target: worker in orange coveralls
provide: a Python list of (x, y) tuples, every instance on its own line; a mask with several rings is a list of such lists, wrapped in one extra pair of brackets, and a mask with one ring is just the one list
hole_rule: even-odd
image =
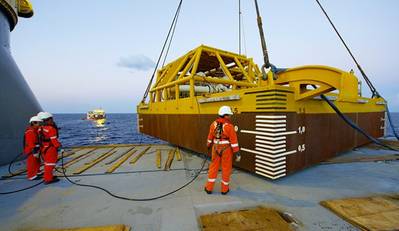
[(233, 152), (236, 157), (235, 161), (239, 162), (241, 158), (239, 151), (239, 147), (236, 132), (234, 126), (230, 120), (230, 116), (234, 114), (229, 106), (221, 106), (218, 112), (219, 118), (216, 119), (210, 126), (207, 143), (208, 150), (212, 149), (212, 159), (211, 163), (209, 167), (208, 178), (205, 188), (205, 193), (211, 194), (216, 180), (219, 169), (220, 163), (222, 166), (222, 170), (221, 193), (224, 195), (229, 192), (229, 186), (230, 178), (232, 170), (232, 166)]
[(59, 180), (58, 178), (53, 176), (53, 171), (56, 165), (58, 158), (58, 152), (61, 151), (61, 144), (58, 140), (58, 129), (55, 123), (54, 123), (52, 114), (45, 112), (38, 113), (39, 118), (43, 120), (43, 125), (41, 129), (41, 152), (44, 159), (44, 183), (47, 184), (58, 182)]
[(34, 180), (39, 179), (40, 157), (40, 145), (39, 132), (40, 124), (42, 121), (38, 116), (32, 116), (29, 121), (30, 125), (26, 129), (24, 135), (23, 143), (24, 149), (23, 151), (26, 156), (27, 154), (27, 160), (26, 164), (27, 170), (27, 178), (30, 180)]

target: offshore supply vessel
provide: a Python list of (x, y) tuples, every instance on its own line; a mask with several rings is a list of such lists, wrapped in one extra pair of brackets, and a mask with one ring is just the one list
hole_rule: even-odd
[(157, 71), (155, 83), (150, 83), (142, 101), (137, 107), (139, 131), (191, 150), (206, 154), (206, 139), (209, 126), (215, 118), (219, 107), (223, 105), (229, 105), (234, 111), (233, 122), (238, 135), (242, 156), (241, 162), (233, 164), (237, 167), (270, 179), (277, 179), (330, 158), (342, 152), (367, 143), (370, 140), (358, 133), (344, 122), (329, 105), (332, 101), (338, 109), (372, 137), (380, 137), (384, 135), (385, 125), (385, 100), (374, 93), (371, 98), (362, 97), (359, 88), (359, 81), (352, 71), (348, 72), (328, 66), (312, 65), (281, 69), (274, 67), (269, 61), (258, 7), (255, 0), (264, 59), (264, 65), (260, 68), (250, 57), (202, 45), (188, 52)]
[(106, 122), (106, 115), (104, 110), (102, 109), (94, 109), (94, 110), (87, 112), (86, 117), (87, 120), (91, 120), (96, 122), (97, 125), (104, 125)]

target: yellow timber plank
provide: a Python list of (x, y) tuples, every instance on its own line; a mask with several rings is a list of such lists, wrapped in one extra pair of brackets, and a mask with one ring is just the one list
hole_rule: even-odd
[(134, 150), (130, 149), (130, 151), (129, 151), (123, 155), (124, 156), (120, 159), (113, 165), (109, 168), (107, 169), (106, 173), (111, 173), (113, 172), (118, 168), (127, 160), (138, 150)]
[(175, 154), (177, 161), (181, 161), (182, 159), (181, 153), (179, 148), (177, 146), (175, 153)]
[(77, 162), (90, 156), (91, 155), (87, 155), (89, 154), (96, 150), (96, 148), (89, 148), (89, 151), (78, 156), (74, 158), (70, 161), (66, 163), (64, 163), (64, 168), (66, 168)]
[(166, 171), (170, 170), (171, 165), (173, 161), (175, 153), (175, 149), (171, 149), (170, 151), (169, 149), (168, 157), (165, 164), (164, 169)]
[(161, 165), (162, 159), (161, 151), (159, 148), (156, 152), (156, 164), (157, 168), (159, 168), (160, 170), (162, 163)]
[(143, 156), (151, 147), (150, 145), (149, 147), (147, 147), (140, 153), (133, 158), (130, 162), (130, 164), (133, 164), (137, 162), (139, 158)]
[[(104, 148), (108, 148), (123, 147), (140, 146), (147, 146), (150, 144), (105, 144), (103, 145), (94, 145), (80, 146), (70, 147), (73, 148)], [(160, 144), (153, 144), (150, 146), (164, 146), (166, 145)]]
[(107, 162), (104, 164), (108, 165), (118, 160), (124, 156), (136, 147), (134, 146), (130, 148), (129, 148), (120, 155), (119, 155)]
[(74, 228), (60, 229), (46, 229), (40, 231), (130, 231), (132, 227), (128, 226), (119, 224), (120, 225), (109, 225), (105, 226), (89, 227)]
[[(26, 172), (26, 167), (23, 168), (18, 170), (12, 173), (14, 174), (10, 175), (12, 174), (8, 174), (1, 177), (3, 178), (9, 178), (11, 177), (20, 175)], [(68, 152), (64, 154), (64, 158), (72, 155), (81, 150), (81, 148), (76, 148), (78, 149), (71, 152)], [(62, 159), (61, 158), (59, 155), (58, 160)], [(42, 163), (41, 166), (43, 165)]]
[(92, 161), (84, 164), (82, 167), (76, 170), (75, 171), (73, 174), (80, 174), (94, 166), (102, 161), (112, 155), (116, 152), (115, 148), (112, 148), (112, 149), (108, 151)]

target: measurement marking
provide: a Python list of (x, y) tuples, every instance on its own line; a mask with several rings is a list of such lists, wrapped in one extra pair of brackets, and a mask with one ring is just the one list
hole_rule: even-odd
[(259, 143), (273, 145), (285, 144), (286, 142), (286, 140), (277, 141), (271, 142), (272, 141), (267, 141), (259, 139), (257, 139), (256, 138), (255, 143)]
[(255, 138), (258, 139), (263, 139), (271, 141), (284, 141), (285, 143), (286, 137), (287, 136), (274, 137), (260, 136), (256, 135)]
[(272, 150), (265, 148), (255, 147), (255, 150), (262, 151), (263, 151), (270, 154), (276, 154), (281, 153), (286, 151), (286, 148), (284, 148), (276, 150)]
[(282, 132), (286, 131), (286, 128), (260, 128), (256, 127), (255, 130), (259, 131), (274, 132)]
[(280, 148), (284, 148), (284, 152), (286, 147), (286, 146), (285, 144), (276, 146), (272, 146), (268, 145), (255, 143), (255, 146), (257, 146), (265, 148), (273, 149), (275, 150)]
[(281, 161), (286, 159), (285, 155), (282, 155), (278, 156), (265, 153), (257, 151), (244, 148), (241, 148), (242, 151), (244, 151), (252, 153), (257, 154), (256, 158), (257, 158), (274, 163)]
[(275, 176), (286, 172), (286, 170), (284, 169), (276, 172), (272, 172), (258, 167), (255, 167), (255, 171), (256, 170), (263, 172), (272, 176)]
[(264, 173), (257, 171), (255, 171), (255, 173), (263, 176), (273, 180), (286, 176), (286, 175), (285, 173), (277, 176), (270, 176)]
[(256, 123), (255, 126), (258, 127), (269, 127), (273, 128), (286, 127), (286, 124), (266, 124)]
[(285, 119), (286, 117), (286, 115), (256, 115), (256, 118), (263, 119)]
[[(261, 152), (255, 153), (257, 154), (265, 156), (272, 158), (276, 158), (280, 157), (285, 156), (296, 153), (297, 151), (298, 150), (294, 150), (290, 151), (282, 153), (276, 154), (272, 154)], [(260, 148), (256, 148), (256, 151), (250, 150), (251, 151), (255, 152), (261, 150), (259, 151), (264, 151), (265, 149)]]
[(286, 162), (284, 159), (283, 161), (276, 163), (272, 163), (259, 159), (258, 160), (258, 156), (255, 156), (255, 162), (261, 163), (265, 165), (267, 165), (273, 167), (274, 167), (278, 166), (283, 165), (285, 166)]
[(277, 171), (283, 169), (285, 169), (285, 165), (279, 166), (280, 167), (275, 167), (275, 168), (264, 165), (259, 163), (255, 163), (255, 166), (258, 167), (272, 171)]
[(255, 122), (258, 123), (285, 123), (288, 121), (284, 120), (268, 120), (256, 119)]
[(285, 135), (295, 134), (298, 132), (296, 131), (291, 131), (275, 133), (263, 132), (254, 131), (246, 130), (241, 130), (242, 133), (246, 133), (260, 135), (273, 136), (273, 137)]

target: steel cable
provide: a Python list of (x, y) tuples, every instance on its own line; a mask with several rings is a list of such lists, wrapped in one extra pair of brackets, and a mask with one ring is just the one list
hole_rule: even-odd
[(154, 70), (143, 97), (142, 102), (145, 102), (145, 100), (147, 97), (157, 70), (159, 64), (161, 59), (170, 36), (172, 31), (173, 31), (174, 34), (174, 28), (173, 30), (174, 25), (177, 21), (177, 20), (180, 10), (183, 0), (180, 0), (173, 19), (171, 24), (166, 38), (159, 56), (156, 64)]
[(360, 65), (348, 46), (336, 27), (327, 13), (324, 8), (321, 4), (319, 0), (315, 0), (322, 11), (326, 17), (330, 24), (341, 41), (352, 58), (362, 75), (362, 76), (366, 82), (370, 89), (372, 93), (372, 98), (377, 97), (383, 98), (385, 102), (385, 106), (389, 123), (390, 126), (396, 139), (399, 140), (399, 136), (397, 132), (396, 133), (395, 128), (391, 119), (391, 117), (388, 106), (388, 101), (385, 100), (378, 92)]

